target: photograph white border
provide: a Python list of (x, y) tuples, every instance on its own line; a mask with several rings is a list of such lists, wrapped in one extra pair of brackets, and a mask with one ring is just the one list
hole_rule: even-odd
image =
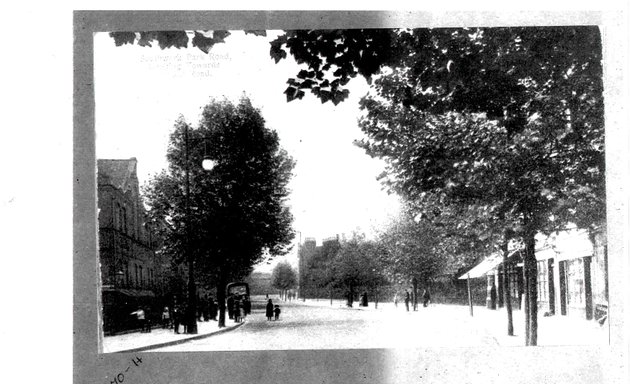
[[(574, 383), (627, 382), (628, 336), (625, 321), (628, 299), (628, 200), (627, 178), (628, 174), (627, 93), (627, 21), (623, 12), (591, 12), (569, 11), (545, 12), (426, 12), (308, 11), (74, 11), (74, 219), (74, 382), (79, 383), (111, 383), (118, 373), (133, 366), (124, 383), (173, 383), (252, 382), (259, 383), (328, 382), (407, 383), (434, 382), (483, 383), (568, 382)], [(597, 25), (601, 27), (604, 48), (607, 161), (608, 244), (610, 295), (610, 345), (574, 347), (425, 348), (393, 350), (317, 350), (295, 351), (102, 354), (98, 352), (98, 282), (94, 112), (93, 33), (128, 30), (239, 29), (297, 29), (491, 26), (514, 26), (519, 25), (535, 26), (552, 25)], [(142, 364), (135, 366), (131, 360), (142, 357)]]

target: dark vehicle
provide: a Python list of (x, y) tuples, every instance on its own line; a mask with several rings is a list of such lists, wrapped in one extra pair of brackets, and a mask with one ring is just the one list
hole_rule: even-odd
[(245, 298), (249, 299), (250, 293), (249, 287), (248, 283), (242, 282), (232, 282), (227, 285), (226, 290), (226, 294), (228, 297), (232, 295), (241, 299)]
[(245, 314), (249, 314), (251, 306), (250, 296), (250, 292), (248, 283), (242, 282), (232, 282), (227, 285), (226, 290), (226, 297), (229, 298), (231, 297), (235, 300), (239, 300), (244, 306)]

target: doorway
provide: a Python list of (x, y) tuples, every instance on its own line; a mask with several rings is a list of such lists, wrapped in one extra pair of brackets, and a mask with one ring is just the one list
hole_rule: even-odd
[(568, 294), (567, 289), (567, 265), (566, 261), (561, 261), (558, 263), (559, 273), (559, 277), (560, 299), (560, 314), (566, 316), (567, 314), (567, 298)]

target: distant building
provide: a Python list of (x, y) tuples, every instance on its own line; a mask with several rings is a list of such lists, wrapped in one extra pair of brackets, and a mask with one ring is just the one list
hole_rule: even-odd
[(99, 254), (103, 301), (103, 325), (105, 334), (113, 333), (135, 327), (133, 319), (129, 314), (139, 306), (143, 306), (149, 318), (156, 316), (162, 308), (158, 308), (165, 289), (162, 277), (163, 262), (155, 252), (158, 242), (147, 220), (146, 213), (140, 195), (137, 174), (137, 159), (98, 159), (98, 210), (99, 232)]
[[(336, 236), (325, 238), (320, 246), (318, 246), (315, 238), (309, 237), (305, 238), (304, 243), (299, 245), (298, 252), (298, 262), (299, 290), (301, 297), (316, 295), (317, 291), (312, 281), (310, 272), (313, 266), (314, 257), (317, 255), (327, 247), (334, 246), (340, 246), (339, 237), (337, 234)], [(334, 255), (326, 255), (331, 257)]]
[(298, 253), (298, 270), (300, 277), (300, 281), (303, 281), (302, 277), (306, 270), (309, 261), (312, 257), (316, 251), (317, 247), (316, 239), (311, 237), (307, 237), (303, 244), (299, 244)]

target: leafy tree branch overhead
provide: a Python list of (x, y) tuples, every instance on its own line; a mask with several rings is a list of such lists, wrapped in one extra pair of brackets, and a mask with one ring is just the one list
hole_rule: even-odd
[(505, 229), (522, 238), (525, 245), (525, 270), (527, 290), (527, 345), (536, 345), (536, 286), (535, 233), (561, 229), (571, 222), (587, 228), (600, 224), (605, 217), (604, 136), (601, 67), (601, 44), (597, 28), (571, 27), (567, 28), (496, 28), (492, 29), (419, 31), (408, 36), (411, 42), (424, 48), (408, 51), (400, 65), (383, 72), (374, 82), (370, 94), (361, 101), (365, 113), (360, 125), (367, 137), (357, 143), (370, 155), (384, 159), (389, 163), (382, 180), (389, 189), (429, 209), (436, 209), (422, 201), (429, 197), (439, 197), (441, 204), (463, 204), (486, 208), (499, 220), (511, 219)]
[[(174, 48), (186, 48), (191, 44), (205, 53), (209, 53), (212, 47), (218, 43), (224, 43), (230, 32), (226, 30), (198, 30), (196, 31), (155, 31), (133, 32), (111, 32), (110, 35), (114, 40), (116, 46), (120, 46), (128, 44), (137, 44), (144, 47), (150, 47), (154, 44), (158, 44), (161, 49)], [(245, 30), (245, 34), (252, 34), (258, 36), (266, 36), (266, 31), (262, 30)]]
[[(393, 56), (392, 45), (396, 40), (396, 31), (381, 29), (358, 29), (354, 30), (287, 30), (270, 42), (270, 57), (277, 63), (290, 55), (305, 68), (287, 81), (288, 86), (284, 92), (288, 101), (302, 99), (307, 89), (324, 103), (330, 101), (336, 105), (348, 97), (349, 91), (346, 86), (351, 79), (359, 75), (368, 79), (379, 71), (382, 65), (388, 63), (387, 57)], [(230, 32), (224, 30), (206, 31), (160, 31), (138, 32), (111, 32), (110, 35), (117, 46), (132, 44), (147, 47), (157, 44), (161, 49), (195, 47), (208, 54), (215, 44), (224, 43)], [(245, 33), (260, 36), (267, 36), (267, 32), (262, 30), (246, 30)]]

